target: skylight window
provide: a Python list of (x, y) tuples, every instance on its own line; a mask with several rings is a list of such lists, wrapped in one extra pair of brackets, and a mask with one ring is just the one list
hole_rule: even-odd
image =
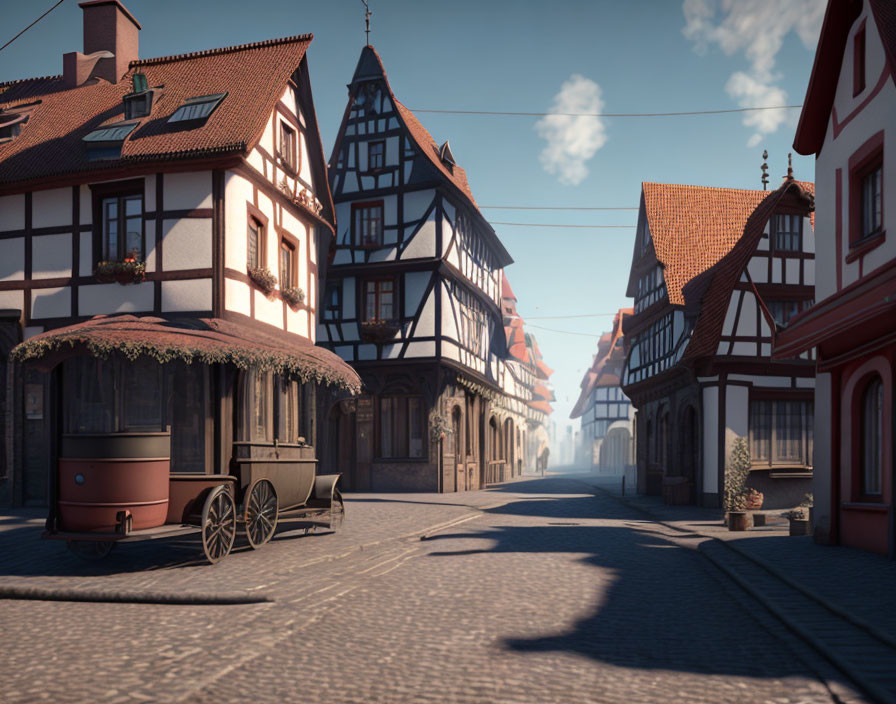
[(19, 112), (14, 112), (10, 113), (0, 113), (0, 144), (11, 140), (18, 136), (29, 117), (29, 113)]
[(204, 120), (212, 113), (226, 96), (228, 93), (222, 93), (195, 97), (187, 99), (168, 119), (169, 124), (170, 123)]
[(136, 128), (138, 123), (118, 123), (102, 127), (94, 130), (83, 137), (83, 141), (90, 143), (98, 143), (121, 142)]

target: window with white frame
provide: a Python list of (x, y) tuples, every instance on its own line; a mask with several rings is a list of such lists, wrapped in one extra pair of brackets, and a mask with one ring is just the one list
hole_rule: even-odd
[(750, 451), (753, 465), (786, 465), (811, 467), (813, 463), (814, 429), (813, 402), (800, 400), (754, 400), (750, 402), (749, 425)]

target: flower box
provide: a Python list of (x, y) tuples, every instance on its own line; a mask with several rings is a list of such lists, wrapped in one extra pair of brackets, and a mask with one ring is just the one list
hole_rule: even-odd
[(257, 267), (248, 269), (248, 275), (251, 281), (263, 291), (266, 295), (270, 295), (275, 290), (277, 283), (277, 279), (271, 271), (264, 267)]
[(109, 283), (116, 282), (122, 285), (141, 283), (145, 280), (145, 263), (134, 256), (130, 256), (121, 261), (99, 261), (94, 271), (94, 276), (97, 281), (103, 283)]
[(381, 342), (393, 338), (397, 333), (399, 329), (399, 325), (397, 321), (375, 320), (369, 320), (360, 323), (360, 333), (363, 340), (369, 342)]
[(303, 290), (298, 287), (288, 287), (281, 289), (281, 296), (284, 301), (293, 308), (296, 308), (304, 302), (305, 295)]

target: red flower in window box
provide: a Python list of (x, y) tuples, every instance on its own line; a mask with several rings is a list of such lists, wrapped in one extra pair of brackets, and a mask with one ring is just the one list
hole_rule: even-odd
[(400, 327), (398, 321), (390, 320), (371, 319), (360, 323), (360, 333), (363, 340), (370, 342), (380, 342), (388, 340), (395, 337)]
[(129, 252), (122, 261), (100, 261), (96, 266), (94, 273), (96, 280), (102, 283), (116, 282), (122, 285), (140, 283), (145, 280), (145, 262), (140, 260), (134, 252)]

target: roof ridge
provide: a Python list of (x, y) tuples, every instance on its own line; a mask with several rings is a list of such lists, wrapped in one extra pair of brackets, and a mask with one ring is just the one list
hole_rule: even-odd
[(130, 68), (204, 57), (236, 52), (250, 49), (261, 48), (302, 41), (312, 41), (313, 33), (302, 34), (247, 43), (192, 52), (131, 61), (128, 68)]
[(697, 189), (720, 191), (734, 191), (748, 193), (769, 193), (772, 191), (766, 191), (758, 189), (750, 189), (722, 186), (711, 186), (688, 184), (649, 182), (644, 181), (641, 186), (660, 186)]
[(0, 89), (7, 88), (11, 86), (27, 82), (49, 80), (58, 80), (62, 79), (62, 74), (55, 75), (52, 75), (17, 79), (9, 80), (11, 81), (0, 82)]

